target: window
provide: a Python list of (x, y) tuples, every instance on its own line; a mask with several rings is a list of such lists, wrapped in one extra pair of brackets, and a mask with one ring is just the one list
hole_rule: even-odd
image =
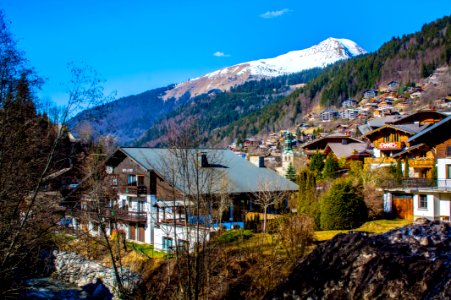
[(447, 146), (446, 149), (446, 155), (447, 157), (451, 157), (451, 146)]
[(137, 182), (138, 186), (144, 186), (144, 175), (137, 175)]
[(137, 184), (136, 177), (137, 176), (133, 174), (129, 174), (128, 177), (128, 185), (131, 186), (136, 186)]
[(419, 195), (418, 204), (418, 208), (421, 209), (427, 209), (427, 195)]
[(162, 240), (162, 246), (164, 250), (171, 250), (172, 248), (172, 238), (167, 237), (163, 237)]
[(118, 179), (117, 178), (113, 178), (112, 180), (112, 184), (113, 186), (117, 186), (118, 184)]

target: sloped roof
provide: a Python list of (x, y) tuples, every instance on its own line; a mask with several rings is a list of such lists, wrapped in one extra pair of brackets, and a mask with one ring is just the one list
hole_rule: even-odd
[(443, 136), (443, 135), (439, 136), (443, 139), (448, 139), (451, 137), (450, 130), (451, 116), (449, 116), (439, 122), (432, 125), (414, 135), (408, 139), (408, 142), (416, 142), (423, 141), (430, 142), (429, 138), (432, 138), (432, 133), (433, 133), (439, 130), (437, 129), (443, 130), (447, 133)]
[(422, 148), (420, 147), (427, 146), (423, 143), (422, 143), (409, 147), (402, 151), (393, 155), (393, 158), (400, 157), (401, 157), (405, 154), (410, 152), (415, 149)]
[(390, 116), (381, 117), (377, 117), (372, 119), (367, 122), (368, 125), (374, 128), (377, 127), (381, 127), (385, 125), (387, 123), (391, 123), (399, 119), (400, 119), (399, 115), (388, 115)]
[(428, 116), (434, 116), (434, 117), (443, 119), (447, 117), (444, 113), (432, 110), (421, 110), (409, 115), (403, 117), (399, 119), (394, 121), (393, 124), (412, 123), (419, 120), (423, 115), (423, 117)]
[[(194, 194), (193, 187), (197, 171), (199, 175), (200, 188), (203, 193), (218, 193), (224, 189), (229, 193), (250, 193), (262, 191), (294, 191), (298, 190), (297, 184), (279, 175), (271, 169), (265, 168), (258, 168), (245, 159), (233, 153), (232, 151), (223, 149), (187, 149), (177, 150), (154, 148), (139, 148), (123, 147), (118, 149), (139, 164), (145, 169), (154, 171), (170, 183), (175, 185), (177, 189), (187, 194)], [(197, 155), (201, 152), (205, 153), (209, 164), (207, 167), (197, 168)], [(181, 154), (186, 155), (188, 163), (184, 163), (178, 158)], [(187, 176), (182, 176), (184, 165), (186, 170)], [(175, 180), (169, 180), (172, 175)]]
[(354, 143), (365, 143), (361, 140), (356, 138), (351, 137), (348, 135), (346, 135), (338, 133), (334, 133), (309, 142), (301, 146), (301, 148), (305, 148), (316, 144), (320, 144), (324, 142), (328, 142), (326, 141), (332, 139), (337, 139), (342, 138), (340, 139), (345, 139)]
[(326, 148), (330, 148), (337, 158), (343, 158), (341, 157), (348, 158), (357, 154), (367, 154), (366, 150), (368, 150), (368, 148), (367, 144), (363, 143), (353, 143), (349, 144), (335, 143), (329, 143)]
[(362, 137), (367, 137), (377, 132), (387, 128), (391, 128), (397, 130), (402, 131), (408, 134), (413, 135), (423, 130), (430, 125), (428, 124), (421, 125), (417, 124), (408, 124), (398, 125), (386, 124), (382, 126), (382, 127), (374, 129), (373, 131), (365, 133)]

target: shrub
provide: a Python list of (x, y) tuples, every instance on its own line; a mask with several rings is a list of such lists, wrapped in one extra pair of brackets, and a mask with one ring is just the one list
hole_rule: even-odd
[(224, 232), (218, 237), (218, 241), (222, 243), (227, 243), (239, 240), (240, 239), (248, 239), (253, 235), (251, 231), (249, 230), (245, 230), (240, 229), (236, 230), (229, 230)]
[(366, 221), (367, 215), (367, 208), (363, 200), (363, 197), (358, 193), (353, 185), (351, 180), (347, 179), (336, 179), (334, 182), (328, 192), (323, 197), (321, 201), (320, 208), (321, 213), (320, 218), (321, 229), (326, 230), (333, 230), (350, 229), (358, 227)]

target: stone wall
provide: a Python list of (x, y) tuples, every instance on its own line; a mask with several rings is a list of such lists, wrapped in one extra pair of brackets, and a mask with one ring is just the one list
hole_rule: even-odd
[[(96, 262), (88, 260), (74, 253), (54, 251), (54, 255), (55, 259), (54, 263), (55, 267), (55, 271), (51, 276), (62, 281), (74, 284), (85, 289), (91, 289), (90, 293), (109, 293), (105, 290), (105, 286), (117, 299), (118, 292), (116, 286), (116, 280), (113, 268), (107, 268)], [(140, 280), (140, 275), (124, 268), (121, 273), (122, 282), (125, 289), (132, 291), (137, 285)]]

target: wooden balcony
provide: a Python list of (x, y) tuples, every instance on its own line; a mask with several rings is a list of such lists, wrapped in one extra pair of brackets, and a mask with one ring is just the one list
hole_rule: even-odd
[(124, 194), (132, 196), (146, 196), (147, 194), (147, 187), (145, 186), (120, 186), (119, 188), (119, 192), (120, 194)]
[(378, 149), (383, 151), (386, 150), (401, 150), (403, 147), (403, 143), (398, 141), (399, 142), (381, 142), (377, 141), (375, 142), (374, 143), (374, 147), (378, 148)]
[(111, 209), (110, 212), (110, 216), (113, 218), (117, 218), (115, 219), (131, 222), (146, 222), (147, 220), (147, 213), (144, 211), (133, 211), (126, 209)]
[(364, 163), (369, 165), (370, 164), (395, 164), (396, 162), (397, 161), (393, 158), (389, 157), (380, 157), (376, 158), (368, 157), (364, 159)]
[(431, 158), (416, 158), (408, 161), (410, 167), (415, 168), (433, 168), (435, 164), (435, 159)]

